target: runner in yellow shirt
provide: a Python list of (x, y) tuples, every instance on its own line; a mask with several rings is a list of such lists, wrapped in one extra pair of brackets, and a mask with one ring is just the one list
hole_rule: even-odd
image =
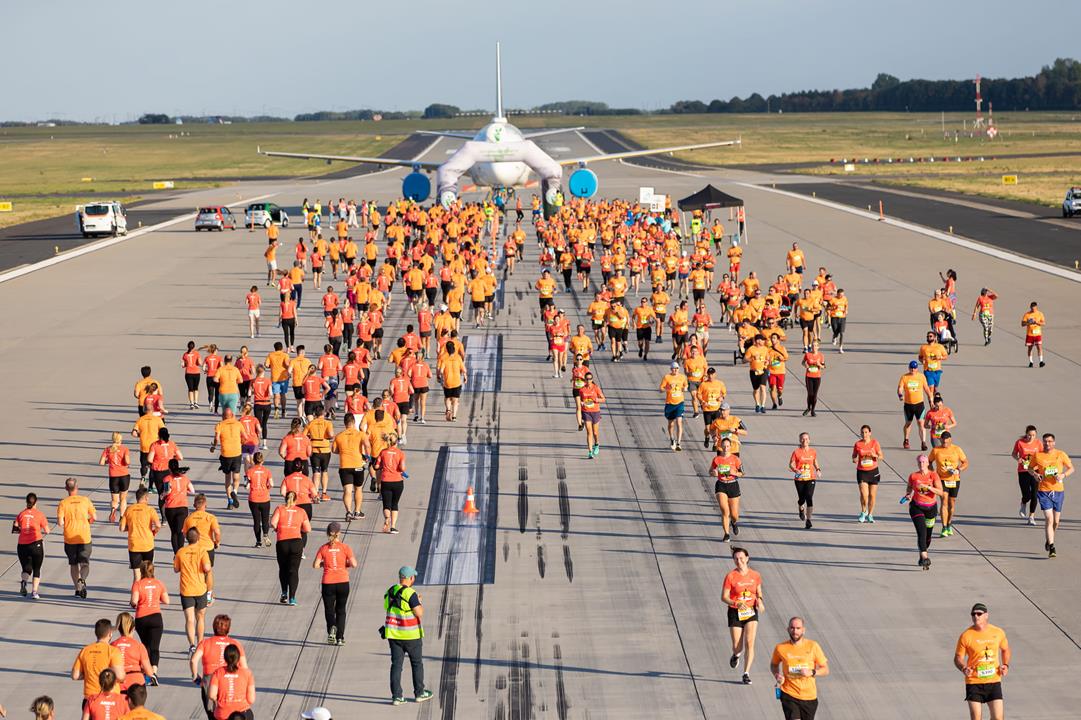
[(670, 446), (673, 451), (682, 451), (681, 443), (683, 432), (683, 417), (685, 409), (685, 394), (688, 388), (688, 381), (686, 376), (680, 371), (680, 363), (673, 361), (670, 366), (670, 371), (661, 380), (659, 389), (665, 392), (664, 416), (667, 422), (667, 431), (670, 441)]
[(963, 450), (958, 446), (953, 444), (952, 435), (949, 431), (943, 431), (940, 437), (942, 445), (932, 449), (928, 456), (929, 465), (938, 475), (945, 493), (941, 507), (942, 523), (941, 537), (948, 537), (954, 534), (952, 523), (954, 516), (956, 500), (960, 489), (961, 472), (967, 470), (969, 465), (967, 457)]

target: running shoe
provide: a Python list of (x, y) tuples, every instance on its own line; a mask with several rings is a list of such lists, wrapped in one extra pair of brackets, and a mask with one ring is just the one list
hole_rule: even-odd
[(783, 397), (779, 396), (778, 399), (778, 406), (782, 406), (783, 408)]
[(710, 442), (709, 438), (705, 438), (703, 444), (704, 448), (708, 449), (710, 444)]
[(77, 591), (82, 599), (87, 599), (87, 586), (84, 580), (79, 580), (79, 590)]
[(295, 597), (293, 598), (289, 598), (288, 603), (288, 605), (292, 607), (296, 607), (298, 603), (297, 602), (296, 598)]
[(327, 645), (336, 645), (337, 643), (336, 633), (336, 629), (332, 628), (328, 633), (327, 638)]
[(927, 451), (928, 449), (928, 447), (926, 443), (921, 441), (921, 451)]
[(817, 417), (816, 412), (815, 410), (811, 410), (810, 415), (812, 417)]
[(354, 519), (364, 519), (366, 518), (366, 514), (362, 511), (358, 511), (354, 513)]
[(1040, 360), (1039, 365), (1041, 368), (1045, 367), (1045, 362), (1042, 360)]
[(26, 598), (27, 594), (27, 584), (26, 580), (20, 580), (20, 595)]
[(338, 646), (344, 646), (345, 644), (345, 638), (343, 637), (338, 637), (335, 644)]
[(390, 531), (390, 534), (399, 534), (399, 530), (395, 527), (391, 527)]
[(729, 664), (732, 669), (737, 668), (740, 658), (740, 654), (732, 654), (729, 660)]
[(587, 459), (592, 459), (595, 457), (593, 448), (591, 446), (587, 452)]
[(910, 447), (910, 442), (906, 437), (903, 442), (903, 449), (909, 449)]
[(1019, 508), (1018, 513), (1018, 517), (1025, 518), (1027, 514), (1026, 509), (1026, 503), (1022, 503)]
[(752, 681), (748, 673), (744, 672), (742, 676), (742, 680), (743, 684), (747, 685), (751, 685)]
[(598, 454), (599, 456), (600, 448), (599, 443), (595, 444), (594, 444), (593, 448), (594, 452), (594, 456), (595, 458)]
[(808, 409), (805, 409), (802, 414), (804, 416), (808, 416), (810, 412), (810, 411), (809, 407)]
[(739, 527), (737, 521), (731, 521), (731, 531), (733, 535), (738, 536), (739, 534)]
[(31, 594), (31, 598), (34, 600), (40, 600), (40, 594), (36, 591)]
[(1044, 548), (1045, 546), (1045, 551), (1049, 551), (1051, 546), (1049, 542), (1045, 541), (1045, 543)]
[(431, 699), (434, 695), (432, 691), (428, 690), (423, 690), (420, 694), (416, 696), (415, 701), (419, 703), (425, 702)]
[(1049, 545), (1048, 558), (1053, 558), (1057, 557), (1057, 553), (1054, 544)]
[(858, 517), (858, 521), (859, 523), (863, 523), (867, 522), (867, 513), (865, 512), (861, 512)]
[(264, 536), (263, 539), (263, 546), (266, 547), (270, 547), (271, 543), (269, 536)]
[(258, 538), (255, 543), (253, 547), (255, 548), (259, 548), (263, 546), (263, 542), (261, 538)]
[(807, 519), (805, 523), (805, 529), (812, 529), (812, 524), (811, 520)]
[(110, 513), (108, 522), (111, 524), (115, 523), (117, 520), (117, 511), (114, 507)]
[(722, 542), (729, 542), (730, 540), (730, 535), (729, 533), (725, 533), (722, 538)]
[[(866, 517), (866, 522), (871, 523), (875, 523), (875, 519), (874, 519), (872, 514), (868, 513)], [(952, 530), (951, 533), (952, 535)]]
[(675, 446), (675, 451), (680, 452), (682, 451), (682, 448), (680, 443), (677, 443)]
[(159, 681), (157, 675), (150, 675), (148, 679), (148, 684), (153, 687), (159, 686)]
[(282, 594), (279, 599), (279, 603), (282, 604), (288, 604), (289, 600), (286, 594)]
[(805, 512), (804, 508), (801, 504), (799, 507), (798, 513), (800, 521), (805, 519)]
[(1029, 516), (1027, 522), (1027, 524), (1031, 526), (1035, 526), (1036, 522), (1034, 516)]
[(396, 698), (392, 698), (392, 705), (397, 706), (404, 705), (408, 702), (404, 698), (398, 697), (394, 697)]
[(330, 500), (330, 497), (325, 491), (321, 493), (321, 501), (325, 502)]

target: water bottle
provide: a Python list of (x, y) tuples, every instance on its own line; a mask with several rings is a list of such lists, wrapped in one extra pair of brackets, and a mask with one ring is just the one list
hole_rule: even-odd
[(779, 685), (778, 685), (776, 686), (775, 687), (775, 698), (778, 700), (782, 699), (781, 698), (781, 690)]
[(907, 495), (905, 496), (901, 496), (903, 497), (899, 500), (899, 504), (903, 505), (903, 504), (907, 503), (910, 499)]

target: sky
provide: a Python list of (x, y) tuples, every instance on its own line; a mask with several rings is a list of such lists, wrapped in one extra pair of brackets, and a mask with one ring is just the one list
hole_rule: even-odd
[(868, 87), (880, 71), (907, 79), (1031, 76), (1058, 57), (1080, 57), (1081, 1), (969, 2), (855, 0), (627, 0), (461, 1), (311, 0), (186, 0), (180, 3), (135, 0), (15, 2), (4, 10), (5, 41), (0, 47), (0, 66), (5, 68), (0, 120), (130, 120), (143, 113), (295, 116), (299, 112), (357, 109), (420, 110), (433, 101), (486, 110), (494, 107), (494, 44), (502, 41), (505, 106), (513, 108), (571, 99), (599, 100), (614, 107), (663, 108), (680, 99), (713, 99), (801, 90)]

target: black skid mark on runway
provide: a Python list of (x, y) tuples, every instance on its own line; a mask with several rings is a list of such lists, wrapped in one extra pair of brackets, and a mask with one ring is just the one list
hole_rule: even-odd
[(520, 533), (525, 533), (528, 520), (528, 508), (529, 504), (528, 493), (528, 488), (527, 484), (523, 482), (519, 482), (518, 493), (518, 517)]
[(507, 533), (504, 533), (504, 540), (502, 548), (503, 552), (503, 556), (504, 562), (507, 562), (509, 558), (509, 541), (507, 538)]
[(561, 537), (564, 541), (568, 539), (570, 522), (570, 504), (567, 484), (565, 480), (560, 480), (558, 485), (559, 507), (561, 530)]
[(438, 616), (437, 637), (442, 638), (443, 636), (445, 621), (447, 616), (448, 598), (450, 591), (450, 587), (445, 588), (440, 600), (440, 606)]
[(461, 621), (461, 604), (460, 599), (456, 591), (448, 589), (448, 594), (454, 593), (454, 597), (450, 600), (446, 637), (444, 644), (438, 696), (441, 707), (441, 714), (442, 720), (451, 720), (455, 719), (457, 684), (457, 677), (459, 666), (460, 631)]
[(475, 606), (475, 628), (476, 650), (474, 661), (474, 687), (475, 693), (479, 693), (479, 689), (481, 669), (481, 646), (483, 641), (484, 613), (484, 584), (478, 584)]
[(563, 552), (564, 566), (567, 577), (570, 582), (573, 582), (574, 570), (573, 561), (571, 555), (571, 551), (568, 545), (564, 543), (563, 548)]
[(538, 544), (537, 549), (537, 561), (539, 574), (542, 579), (545, 577), (546, 569), (546, 563), (544, 546), (542, 544)]
[(508, 675), (508, 698), (509, 720), (531, 720), (534, 716), (534, 698), (531, 678), (530, 647), (528, 643), (523, 641), (513, 647), (512, 652), (511, 666)]
[[(553, 649), (553, 661), (556, 671), (556, 706), (557, 714), (560, 720), (567, 720), (570, 706), (567, 700), (563, 667), (561, 645), (555, 642)], [(558, 633), (554, 633), (554, 636), (558, 637)]]

